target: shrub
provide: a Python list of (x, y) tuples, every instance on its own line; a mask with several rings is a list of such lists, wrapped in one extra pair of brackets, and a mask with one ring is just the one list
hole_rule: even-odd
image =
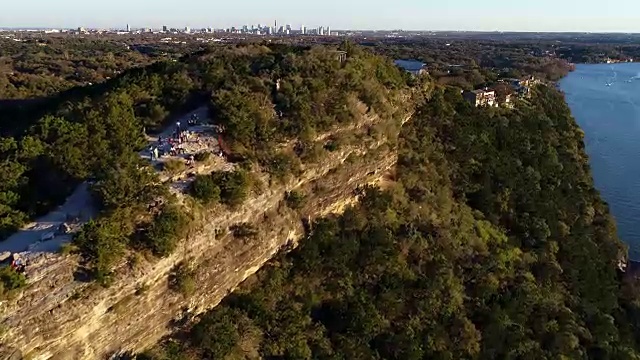
[(188, 224), (188, 218), (183, 207), (172, 205), (168, 205), (163, 210), (154, 220), (144, 237), (145, 244), (155, 255), (164, 257), (172, 253), (175, 249), (177, 243)]
[(26, 285), (26, 279), (24, 275), (17, 272), (12, 268), (8, 266), (0, 267), (0, 295), (15, 290), (22, 288)]
[(302, 162), (307, 163), (314, 163), (321, 159), (324, 153), (323, 144), (320, 142), (306, 142), (304, 143), (298, 143), (294, 150), (296, 154)]
[(230, 172), (213, 172), (211, 176), (213, 180), (218, 186), (220, 189), (220, 196), (223, 203), (233, 206), (240, 205), (247, 198), (251, 184), (250, 178), (246, 172), (242, 170), (238, 171)]
[(291, 209), (296, 210), (297, 210), (303, 207), (306, 199), (306, 197), (302, 192), (294, 191), (290, 191), (285, 194), (285, 200), (287, 204)]
[(236, 238), (247, 238), (256, 236), (258, 234), (258, 230), (252, 225), (248, 223), (241, 223), (235, 225), (231, 227), (231, 231)]
[(109, 282), (109, 277), (113, 264), (123, 256), (127, 240), (127, 231), (121, 227), (122, 224), (110, 217), (106, 217), (99, 220), (92, 220), (85, 224), (81, 230), (74, 239), (75, 244), (88, 262), (93, 274), (99, 282), (106, 286)]
[(158, 189), (155, 185), (157, 179), (156, 175), (148, 171), (136, 169), (135, 164), (125, 164), (112, 169), (109, 169), (103, 177), (93, 186), (93, 190), (103, 209), (113, 210), (118, 208), (131, 207), (136, 205), (149, 203), (158, 193)]
[(290, 175), (295, 174), (293, 175), (299, 174), (301, 165), (299, 160), (291, 154), (280, 152), (270, 158), (267, 165), (269, 173), (276, 178), (281, 181), (286, 181)]
[(248, 174), (243, 170), (233, 172), (217, 171), (208, 176), (202, 175), (197, 175), (191, 187), (191, 195), (205, 203), (210, 203), (220, 201), (225, 204), (233, 206), (239, 205), (247, 198), (252, 182)]
[(195, 271), (186, 264), (182, 262), (176, 265), (170, 277), (170, 282), (169, 286), (172, 290), (180, 293), (186, 297), (193, 295), (196, 289), (195, 275)]
[(332, 140), (330, 140), (325, 144), (324, 149), (330, 152), (334, 152), (334, 151), (338, 150), (339, 145), (336, 141)]
[(208, 175), (197, 175), (191, 186), (191, 194), (197, 199), (205, 203), (211, 203), (220, 201), (220, 188), (213, 180), (212, 176)]

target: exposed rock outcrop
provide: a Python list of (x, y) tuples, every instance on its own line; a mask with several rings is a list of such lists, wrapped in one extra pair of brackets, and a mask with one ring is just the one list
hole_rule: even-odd
[[(254, 195), (237, 209), (220, 208), (200, 211), (180, 247), (173, 255), (159, 260), (133, 256), (118, 269), (116, 278), (110, 287), (104, 288), (94, 283), (82, 281), (75, 275), (78, 259), (74, 256), (51, 255), (56, 260), (41, 277), (32, 282), (19, 297), (1, 305), (3, 330), (1, 355), (8, 356), (15, 350), (32, 359), (98, 359), (123, 351), (139, 351), (155, 343), (175, 326), (215, 306), (240, 283), (253, 274), (284, 246), (296, 243), (304, 234), (302, 219), (313, 218), (342, 210), (355, 199), (355, 189), (359, 186), (378, 181), (394, 167), (397, 158), (394, 148), (395, 139), (389, 139), (383, 135), (371, 136), (370, 124), (362, 127), (348, 129), (353, 134), (357, 134), (355, 140), (324, 157), (315, 164), (306, 166), (302, 175), (286, 184), (266, 184), (259, 195)], [(186, 261), (195, 268), (196, 289), (194, 294), (187, 297), (170, 289), (169, 279), (176, 264)], [(297, 212), (288, 208), (284, 200), (285, 191), (304, 188), (309, 195), (305, 207)], [(258, 236), (237, 239), (228, 231), (231, 226), (247, 222), (258, 228)], [(399, 129), (399, 121), (389, 126)], [(269, 181), (266, 176), (262, 179), (265, 184)]]

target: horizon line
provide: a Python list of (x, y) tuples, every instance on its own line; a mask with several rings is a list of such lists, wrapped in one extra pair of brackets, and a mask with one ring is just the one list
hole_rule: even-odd
[[(582, 31), (584, 30), (457, 30), (449, 29), (443, 30), (415, 29), (344, 29), (336, 28), (332, 31), (353, 32), (420, 32), (443, 33), (510, 33), (533, 34), (552, 34), (556, 33), (569, 34), (624, 34), (631, 35), (640, 34), (640, 30), (634, 31), (610, 30)], [(75, 30), (81, 27), (87, 30), (126, 30), (126, 28), (116, 27), (87, 27), (83, 26), (71, 27), (24, 26), (16, 26), (6, 27), (0, 27), (0, 30), (26, 31), (29, 30)], [(178, 27), (166, 25), (162, 25), (175, 29), (182, 29), (189, 26), (193, 30), (211, 28), (198, 26), (192, 27), (187, 25)], [(131, 30), (152, 29), (160, 29), (163, 27), (131, 27)], [(217, 27), (216, 29), (229, 29), (232, 27)]]

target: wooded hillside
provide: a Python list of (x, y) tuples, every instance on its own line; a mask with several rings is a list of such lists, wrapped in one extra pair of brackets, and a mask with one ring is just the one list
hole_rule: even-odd
[(454, 88), (441, 89), (419, 107), (413, 121), (405, 125), (395, 187), (387, 190), (364, 188), (360, 203), (340, 216), (318, 220), (298, 249), (275, 260), (190, 329), (140, 357), (148, 359), (250, 359), (257, 358), (308, 359), (539, 359), (554, 358), (637, 359), (639, 355), (639, 302), (630, 282), (622, 281), (616, 267), (627, 251), (615, 235), (615, 225), (593, 185), (580, 131), (561, 96), (556, 90), (539, 86), (529, 103), (522, 103), (513, 111), (471, 108)]

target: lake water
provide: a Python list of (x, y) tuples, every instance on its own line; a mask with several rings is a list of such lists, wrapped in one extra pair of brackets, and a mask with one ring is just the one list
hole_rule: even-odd
[(585, 141), (596, 186), (609, 204), (617, 223), (620, 238), (629, 245), (630, 259), (640, 260), (640, 71), (640, 63), (617, 64), (578, 65), (576, 71), (572, 72), (560, 82), (560, 87), (565, 93), (567, 101), (576, 120), (585, 133)]

